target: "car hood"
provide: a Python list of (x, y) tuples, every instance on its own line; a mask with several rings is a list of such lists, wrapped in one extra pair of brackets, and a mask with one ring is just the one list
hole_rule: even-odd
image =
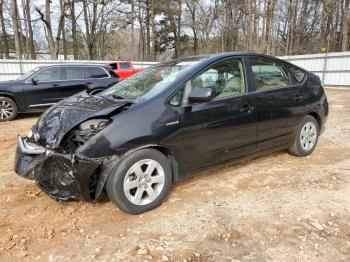
[(34, 139), (40, 144), (48, 148), (54, 148), (58, 147), (65, 134), (82, 122), (90, 118), (108, 115), (117, 109), (131, 102), (130, 100), (119, 100), (107, 97), (90, 95), (85, 92), (83, 92), (61, 101), (47, 110), (38, 120), (32, 129)]

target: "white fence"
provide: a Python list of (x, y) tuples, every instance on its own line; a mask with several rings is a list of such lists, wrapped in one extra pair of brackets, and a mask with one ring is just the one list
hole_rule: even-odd
[(350, 52), (333, 52), (335, 53), (322, 54), (300, 55), (279, 57), (308, 70), (315, 73), (319, 76), (321, 80), (324, 85), (333, 86), (350, 86)]
[[(288, 61), (319, 75), (324, 85), (335, 86), (350, 86), (350, 52), (342, 52), (340, 53), (316, 54), (305, 55), (285, 56), (280, 58)], [(44, 60), (0, 60), (0, 80), (11, 80), (16, 78), (34, 68), (40, 66), (57, 64), (68, 63), (83, 63), (106, 64), (106, 61), (71, 61), (73, 60), (66, 61)], [(156, 63), (157, 62), (133, 62), (136, 68), (145, 68)]]

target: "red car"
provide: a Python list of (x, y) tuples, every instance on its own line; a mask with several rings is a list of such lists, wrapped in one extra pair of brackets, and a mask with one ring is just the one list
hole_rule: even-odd
[(113, 68), (112, 72), (113, 71), (116, 75), (118, 75), (120, 80), (121, 81), (128, 77), (141, 71), (143, 69), (135, 69), (132, 63), (127, 61), (112, 61), (114, 62), (110, 62), (107, 64)]

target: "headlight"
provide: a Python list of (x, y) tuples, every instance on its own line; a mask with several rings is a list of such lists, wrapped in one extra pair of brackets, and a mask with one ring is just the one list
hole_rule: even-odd
[(30, 138), (34, 137), (33, 136), (33, 134), (32, 130), (30, 130), (27, 137)]

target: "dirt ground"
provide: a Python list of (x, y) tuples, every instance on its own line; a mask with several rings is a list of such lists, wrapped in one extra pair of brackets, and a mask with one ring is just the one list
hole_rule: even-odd
[(13, 170), (14, 155), (17, 132), (25, 136), (38, 116), (36, 115), (22, 116), (10, 123), (0, 123), (0, 261), (84, 261), (88, 260), (107, 261), (350, 261), (350, 90), (327, 89), (327, 93), (330, 105), (330, 113), (325, 133), (320, 138), (318, 146), (313, 154), (304, 158), (298, 158), (282, 152), (253, 160), (210, 169), (200, 173), (192, 178), (174, 185), (171, 193), (165, 202), (158, 208), (142, 215), (129, 215), (121, 211), (106, 198), (95, 204), (81, 202), (57, 203), (37, 188), (34, 183), (16, 176)]

